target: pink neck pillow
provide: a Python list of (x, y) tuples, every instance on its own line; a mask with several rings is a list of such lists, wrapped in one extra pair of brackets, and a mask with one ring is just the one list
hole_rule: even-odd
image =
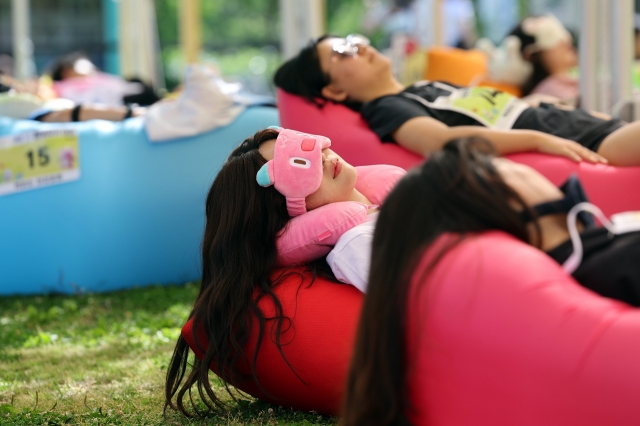
[[(263, 165), (256, 175), (257, 183), (264, 187), (274, 185), (277, 191), (285, 196), (289, 215), (293, 218), (278, 237), (276, 244), (278, 252), (277, 266), (287, 266), (307, 263), (327, 255), (343, 233), (364, 221), (371, 206), (357, 202), (344, 202), (330, 203), (307, 213), (305, 198), (318, 190), (321, 184), (323, 174), (322, 159), (322, 150), (331, 146), (331, 141), (324, 136), (307, 134), (284, 128), (272, 127), (279, 131), (274, 150), (274, 158)], [(356, 167), (358, 174), (355, 188), (375, 204), (380, 205), (397, 182), (406, 172), (402, 168), (386, 165)]]
[[(348, 230), (365, 221), (370, 206), (358, 202), (349, 201), (328, 204), (295, 217), (289, 222), (276, 242), (278, 251), (277, 266), (283, 266), (298, 265), (307, 263), (325, 256), (329, 253), (339, 238)], [(395, 166), (385, 165), (355, 167), (358, 173), (356, 189), (368, 198), (372, 203), (380, 205), (395, 185), (407, 172), (403, 169)]]

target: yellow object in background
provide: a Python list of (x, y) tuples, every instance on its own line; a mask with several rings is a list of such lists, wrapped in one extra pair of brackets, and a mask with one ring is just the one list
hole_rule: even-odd
[(402, 69), (399, 76), (399, 80), (403, 85), (407, 86), (423, 79), (427, 56), (425, 54), (424, 50), (416, 49), (415, 51), (405, 57), (402, 65)]
[(486, 79), (488, 72), (488, 65), (486, 55), (482, 52), (478, 50), (465, 50), (456, 48), (434, 47), (428, 50), (426, 54), (427, 58), (427, 65), (424, 72), (424, 79), (432, 81), (441, 81), (460, 86), (479, 86), (492, 87), (519, 97), (521, 96), (521, 92), (519, 88), (513, 85), (490, 81)]
[(49, 131), (34, 131), (6, 137), (0, 139), (0, 196), (12, 193), (80, 179), (79, 149), (78, 136), (75, 130), (51, 130)]

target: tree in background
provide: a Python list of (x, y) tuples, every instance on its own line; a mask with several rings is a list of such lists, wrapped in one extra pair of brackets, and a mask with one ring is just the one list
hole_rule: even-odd
[[(241, 82), (248, 90), (263, 94), (273, 93), (271, 82), (272, 76), (281, 61), (280, 52), (280, 19), (279, 0), (206, 0), (200, 2), (202, 14), (203, 61), (216, 63), (226, 78)], [(178, 10), (179, 0), (156, 0), (156, 8), (160, 41), (168, 88), (173, 89), (180, 83), (184, 63), (180, 50), (178, 22)], [(327, 32), (343, 34), (359, 31), (364, 7), (363, 0), (326, 0)]]

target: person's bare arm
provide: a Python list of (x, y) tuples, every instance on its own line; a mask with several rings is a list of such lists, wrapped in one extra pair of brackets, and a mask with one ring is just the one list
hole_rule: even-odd
[(463, 137), (480, 136), (489, 140), (500, 154), (506, 154), (518, 152), (534, 151), (564, 156), (576, 161), (586, 160), (592, 162), (607, 162), (603, 157), (575, 142), (533, 130), (499, 130), (476, 126), (464, 126), (450, 127), (430, 117), (416, 117), (409, 120), (392, 133), (392, 137), (400, 145), (414, 152), (425, 156), (440, 149), (450, 140)]
[[(122, 121), (127, 113), (128, 109), (124, 106), (118, 106), (114, 107), (95, 104), (83, 104), (80, 109), (78, 117), (80, 122), (95, 119), (99, 119), (113, 121)], [(45, 115), (40, 121), (47, 122), (67, 122), (71, 121), (72, 108), (65, 109), (51, 112)], [(143, 115), (146, 110), (138, 107), (132, 109), (132, 117)]]

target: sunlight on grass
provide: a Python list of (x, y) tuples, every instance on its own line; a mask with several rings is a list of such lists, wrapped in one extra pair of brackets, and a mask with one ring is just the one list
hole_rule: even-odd
[[(177, 338), (198, 292), (198, 284), (188, 284), (183, 286), (154, 287), (96, 295), (24, 297), (0, 298), (0, 425), (64, 425), (142, 425), (163, 424), (186, 425), (335, 425), (334, 419), (316, 414), (292, 411), (250, 399), (244, 399), (232, 404), (227, 414), (203, 419), (190, 419), (171, 411), (165, 419), (162, 414), (165, 372)], [(212, 380), (219, 392), (223, 388), (218, 380)]]

